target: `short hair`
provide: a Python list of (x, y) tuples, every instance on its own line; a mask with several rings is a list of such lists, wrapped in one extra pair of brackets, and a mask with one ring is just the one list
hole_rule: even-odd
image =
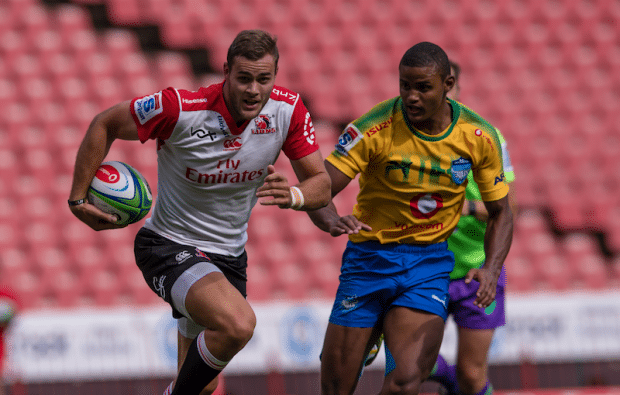
[(452, 73), (455, 78), (455, 79), (458, 83), (460, 76), (461, 72), (461, 68), (459, 64), (453, 61), (450, 61), (450, 66), (453, 73)]
[(443, 80), (450, 75), (450, 63), (447, 55), (443, 49), (437, 45), (429, 42), (420, 42), (407, 50), (401, 59), (400, 64), (401, 65), (409, 67), (426, 67), (433, 66), (437, 68)]
[(266, 31), (255, 29), (257, 30), (242, 30), (235, 38), (228, 49), (227, 56), (227, 62), (231, 67), (235, 57), (241, 56), (249, 60), (255, 61), (261, 59), (267, 54), (271, 54), (275, 61), (276, 68), (277, 68), (279, 57), (279, 52), (277, 46), (277, 38)]

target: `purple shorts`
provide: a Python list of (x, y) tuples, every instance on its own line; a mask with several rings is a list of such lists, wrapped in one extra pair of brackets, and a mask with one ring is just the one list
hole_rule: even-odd
[(474, 281), (467, 285), (463, 279), (451, 280), (449, 287), (449, 297), (448, 314), (453, 316), (455, 322), (459, 327), (471, 329), (493, 329), (505, 325), (505, 294), (504, 290), (506, 282), (506, 277), (505, 270), (503, 267), (498, 282), (495, 301), (485, 309), (475, 306), (476, 293), (480, 282)]

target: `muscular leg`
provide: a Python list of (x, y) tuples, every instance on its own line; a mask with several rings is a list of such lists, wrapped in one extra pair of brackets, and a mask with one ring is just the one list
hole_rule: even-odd
[(488, 353), (494, 333), (494, 329), (468, 329), (459, 327), (458, 334), (457, 378), (460, 392), (466, 394), (476, 394), (484, 389), (488, 380)]
[[(193, 341), (193, 339), (188, 338), (179, 333), (178, 334), (178, 371), (179, 371), (184, 361), (190, 346)], [(216, 389), (218, 384), (218, 376), (215, 377), (203, 390), (199, 395), (209, 395), (213, 393)]]
[(321, 393), (324, 395), (344, 395), (353, 394), (357, 384), (365, 357), (371, 341), (373, 331), (373, 327), (365, 328), (346, 327), (329, 323), (326, 332), (321, 360)]
[(250, 305), (237, 289), (219, 272), (214, 272), (202, 278), (192, 285), (187, 295), (185, 303), (187, 310), (195, 322), (205, 327), (205, 343), (213, 356), (223, 361), (228, 361), (243, 348), (251, 338), (256, 324), (256, 317)]
[(421, 383), (428, 377), (437, 358), (443, 337), (445, 323), (441, 317), (425, 312), (402, 307), (394, 307), (386, 315), (383, 326), (386, 349), (390, 350), (395, 362), (395, 368), (386, 377), (380, 395), (396, 394), (418, 395)]
[(172, 394), (197, 394), (204, 393), (204, 388), (208, 386), (226, 364), (242, 349), (252, 336), (256, 321), (254, 313), (250, 306), (237, 289), (232, 286), (221, 272), (212, 272), (198, 280), (190, 287), (185, 299), (185, 307), (193, 321), (206, 328), (196, 339), (190, 341), (190, 345), (184, 350), (185, 356), (184, 362), (180, 369), (178, 377)]

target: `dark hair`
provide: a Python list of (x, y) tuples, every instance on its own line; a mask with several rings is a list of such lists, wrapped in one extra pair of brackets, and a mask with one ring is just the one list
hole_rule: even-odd
[(437, 45), (429, 42), (420, 42), (407, 50), (400, 61), (400, 65), (411, 67), (426, 67), (433, 66), (437, 68), (443, 80), (450, 75), (450, 63), (447, 55), (443, 49)]
[(461, 68), (459, 64), (453, 61), (450, 61), (450, 66), (456, 81), (458, 82), (460, 77), (461, 72)]
[(274, 57), (276, 69), (277, 67), (279, 58), (279, 54), (277, 46), (277, 38), (266, 31), (260, 30), (244, 30), (237, 35), (230, 46), (227, 53), (227, 62), (231, 67), (235, 57), (241, 56), (249, 60), (255, 61), (263, 58), (265, 55), (270, 54)]

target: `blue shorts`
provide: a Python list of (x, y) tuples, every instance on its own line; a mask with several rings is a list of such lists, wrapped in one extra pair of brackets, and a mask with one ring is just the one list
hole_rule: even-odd
[(506, 275), (505, 270), (503, 266), (498, 282), (495, 301), (485, 309), (475, 306), (474, 303), (479, 285), (479, 282), (473, 280), (467, 285), (463, 279), (458, 279), (451, 281), (449, 288), (449, 312), (453, 317), (456, 324), (461, 328), (476, 329), (493, 329), (505, 325), (505, 300), (504, 285), (506, 282)]
[(350, 327), (372, 327), (380, 321), (391, 307), (400, 306), (425, 311), (439, 316), (446, 320), (447, 314), (449, 275), (454, 266), (454, 254), (447, 249), (447, 242), (428, 245), (391, 244), (383, 244), (373, 241), (354, 243), (349, 241), (344, 252), (340, 278), (340, 283), (330, 317), (329, 322), (338, 325)]

